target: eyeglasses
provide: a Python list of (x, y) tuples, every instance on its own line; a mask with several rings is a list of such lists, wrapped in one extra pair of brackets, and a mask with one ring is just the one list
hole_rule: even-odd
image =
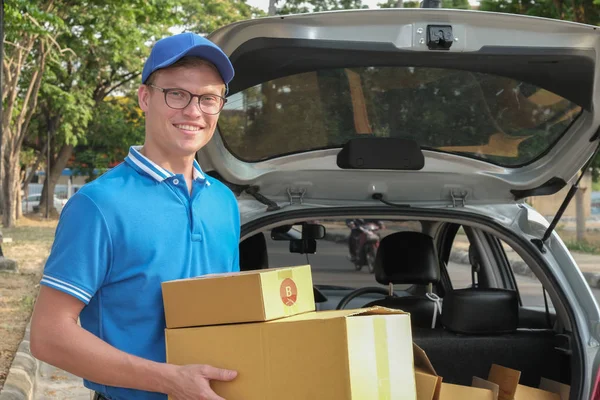
[(207, 94), (197, 95), (183, 89), (177, 88), (162, 88), (151, 84), (147, 86), (150, 86), (164, 93), (165, 102), (170, 108), (177, 109), (184, 109), (190, 104), (193, 98), (197, 97), (199, 101), (198, 102), (201, 111), (207, 114), (214, 115), (220, 113), (224, 105), (227, 101), (227, 99), (218, 95), (212, 94)]

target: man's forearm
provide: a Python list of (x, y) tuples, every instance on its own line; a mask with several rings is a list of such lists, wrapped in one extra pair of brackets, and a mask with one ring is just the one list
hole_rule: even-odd
[(168, 393), (176, 376), (175, 366), (163, 363), (158, 363), (128, 354), (117, 349), (103, 341), (79, 326), (74, 320), (50, 326), (40, 327), (32, 327), (32, 336), (31, 345), (34, 356), (46, 362), (71, 373), (94, 382), (110, 386), (123, 387), (153, 392)]

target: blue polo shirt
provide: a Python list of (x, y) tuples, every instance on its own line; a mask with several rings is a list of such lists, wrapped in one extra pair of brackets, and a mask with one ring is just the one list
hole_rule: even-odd
[[(159, 362), (166, 362), (164, 334), (165, 324), (161, 282), (206, 274), (239, 271), (239, 255), (240, 221), (237, 202), (233, 193), (219, 181), (203, 174), (198, 164), (194, 162), (193, 191), (190, 195), (183, 175), (174, 174), (160, 167), (142, 155), (137, 147), (131, 147), (125, 161), (83, 187), (68, 201), (61, 214), (52, 248), (40, 283), (73, 296), (85, 304), (80, 316), (81, 326), (118, 349), (134, 355)], [(167, 395), (105, 386), (84, 380), (85, 386), (115, 400), (136, 399), (166, 399)]]

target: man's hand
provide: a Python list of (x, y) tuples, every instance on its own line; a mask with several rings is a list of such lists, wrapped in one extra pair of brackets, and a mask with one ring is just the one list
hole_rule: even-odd
[(176, 372), (175, 384), (169, 395), (173, 396), (176, 400), (226, 400), (219, 396), (210, 388), (210, 380), (227, 381), (232, 381), (237, 375), (237, 371), (216, 368), (208, 365), (186, 365), (177, 367)]
[(129, 354), (117, 349), (81, 327), (77, 323), (79, 314), (84, 305), (81, 301), (72, 296), (42, 285), (36, 303), (31, 324), (31, 350), (34, 357), (81, 377), (108, 386), (121, 387), (168, 394), (179, 400), (222, 400), (210, 387), (210, 380), (230, 381), (238, 375), (235, 371), (224, 370), (205, 365), (197, 365), (181, 366), (148, 360)]

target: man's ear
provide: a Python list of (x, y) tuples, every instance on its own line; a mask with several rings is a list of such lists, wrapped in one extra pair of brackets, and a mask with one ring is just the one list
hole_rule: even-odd
[(149, 105), (150, 90), (148, 86), (144, 85), (140, 85), (138, 89), (138, 101), (140, 109), (144, 112), (147, 112)]

